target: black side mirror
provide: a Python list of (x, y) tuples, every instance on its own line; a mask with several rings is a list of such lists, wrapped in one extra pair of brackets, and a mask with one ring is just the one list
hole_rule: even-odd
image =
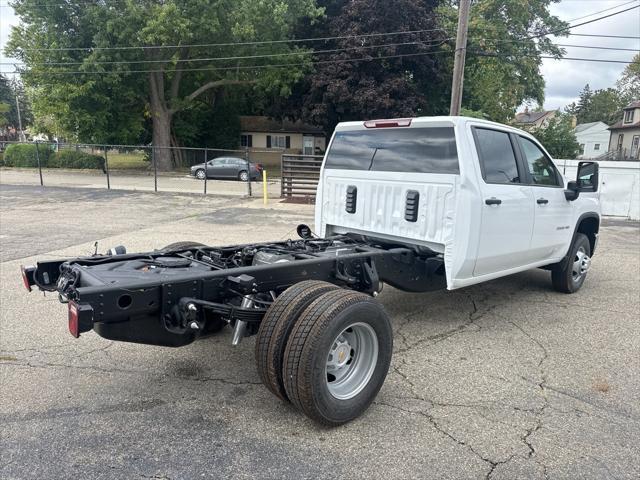
[(599, 176), (599, 166), (597, 162), (586, 162), (579, 162), (577, 174), (577, 183), (581, 192), (595, 192), (598, 190)]
[(568, 182), (567, 188), (565, 191), (565, 198), (570, 201), (576, 200), (578, 197), (580, 192), (597, 192), (599, 180), (599, 166), (597, 162), (579, 162), (576, 180)]
[(305, 239), (310, 239), (314, 237), (314, 235), (309, 226), (308, 226), (304, 224), (299, 224), (296, 229), (298, 234), (300, 238)]
[(567, 188), (564, 192), (566, 200), (571, 201), (573, 201), (577, 199), (579, 195), (580, 189), (580, 188), (577, 181), (569, 181), (567, 185)]

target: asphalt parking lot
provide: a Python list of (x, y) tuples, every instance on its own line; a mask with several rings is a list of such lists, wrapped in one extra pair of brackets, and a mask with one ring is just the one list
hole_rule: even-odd
[(18, 267), (35, 259), (92, 254), (96, 240), (101, 251), (122, 243), (131, 251), (156, 249), (175, 241), (192, 240), (218, 245), (293, 237), (298, 222), (312, 223), (313, 207), (274, 203), (265, 208), (260, 200), (228, 197), (18, 186), (0, 184), (0, 479), (84, 478), (99, 479), (284, 478), (356, 478), (537, 479), (592, 478), (637, 479), (640, 475), (640, 231), (637, 223), (606, 222), (590, 274), (580, 292), (570, 296), (551, 291), (549, 273), (538, 269), (458, 291), (411, 295), (386, 287), (379, 297), (393, 319), (395, 333), (393, 367), (375, 403), (359, 420), (335, 429), (320, 428), (272, 395), (260, 383), (253, 360), (254, 338), (232, 347), (230, 331), (176, 350), (107, 341), (90, 332), (74, 340), (67, 331), (66, 308), (53, 296), (23, 290)]

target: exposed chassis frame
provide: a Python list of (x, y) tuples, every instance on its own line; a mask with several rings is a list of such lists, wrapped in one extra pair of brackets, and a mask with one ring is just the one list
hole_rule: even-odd
[[(421, 255), (413, 249), (400, 246), (382, 246), (363, 241), (351, 246), (354, 252), (336, 256), (320, 256), (279, 263), (183, 273), (174, 276), (170, 279), (138, 280), (116, 285), (98, 284), (76, 287), (65, 282), (60, 272), (78, 270), (79, 274), (89, 265), (166, 256), (166, 251), (108, 256), (97, 256), (41, 262), (35, 267), (26, 267), (23, 271), (26, 284), (50, 291), (58, 291), (61, 301), (69, 304), (70, 329), (75, 336), (92, 329), (104, 338), (115, 340), (174, 347), (188, 344), (207, 332), (207, 324), (212, 318), (225, 320), (236, 327), (235, 336), (254, 335), (269, 303), (255, 304), (244, 301), (251, 296), (275, 292), (279, 293), (294, 284), (306, 280), (323, 280), (342, 287), (375, 295), (381, 290), (383, 282), (405, 291), (420, 292), (442, 289), (446, 286), (442, 257)], [(226, 248), (241, 248), (279, 245), (286, 249), (287, 242), (240, 245)], [(179, 251), (171, 255), (181, 256)], [(238, 321), (243, 328), (237, 328)]]

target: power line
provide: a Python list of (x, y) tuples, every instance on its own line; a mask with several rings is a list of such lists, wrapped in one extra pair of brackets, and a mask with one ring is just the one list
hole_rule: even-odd
[[(304, 66), (320, 64), (328, 64), (363, 61), (372, 61), (386, 59), (422, 56), (437, 54), (450, 53), (450, 50), (438, 50), (434, 51), (406, 54), (386, 55), (367, 58), (363, 57), (347, 59), (324, 60), (296, 63), (273, 64), (253, 65), (244, 65), (225, 67), (209, 67), (182, 69), (183, 72), (194, 71), (228, 71), (281, 67)], [(90, 71), (86, 72), (82, 71), (58, 71), (37, 73), (36, 75), (42, 74), (43, 75), (88, 74), (97, 74), (101, 75), (116, 74), (145, 73), (164, 73), (164, 70), (133, 70), (129, 71), (114, 71), (108, 72)], [(14, 72), (0, 71), (0, 74), (5, 74), (22, 73), (20, 72)], [(34, 72), (22, 72), (27, 74)]]
[(237, 42), (215, 43), (204, 44), (162, 45), (126, 46), (102, 47), (71, 47), (49, 48), (37, 48), (21, 49), (24, 51), (78, 51), (89, 50), (93, 51), (114, 50), (145, 50), (162, 49), (193, 48), (231, 46), (266, 45), (286, 43), (297, 43), (334, 40), (354, 38), (366, 38), (380, 36), (384, 36), (414, 34), (439, 31), (444, 33), (448, 33), (444, 29), (440, 28), (428, 29), (390, 32), (382, 33), (373, 33), (353, 35), (321, 37), (297, 39), (267, 40), (261, 41)]
[[(308, 54), (312, 55), (330, 53), (337, 53), (354, 50), (415, 45), (430, 47), (442, 45), (445, 41), (453, 39), (450, 37), (440, 41), (427, 44), (426, 42), (412, 42), (394, 43), (375, 45), (368, 45), (338, 49), (287, 52), (270, 54), (239, 56), (180, 59), (142, 60), (93, 61), (90, 65), (117, 65), (140, 64), (167, 63), (172, 62), (178, 63), (253, 59), (303, 55)], [(562, 47), (606, 50), (617, 51), (638, 51), (638, 49), (617, 47), (608, 47), (587, 45), (565, 44), (553, 44), (553, 46)], [(30, 67), (37, 66), (50, 66), (83, 65), (85, 62), (41, 62), (28, 64)], [(483, 38), (480, 40), (494, 40), (501, 43), (512, 43), (525, 42), (521, 40), (511, 40), (489, 39)], [(0, 65), (7, 66), (28, 65), (23, 62), (0, 62)]]
[[(259, 65), (244, 65), (228, 67), (208, 67), (184, 69), (181, 71), (217, 71), (244, 70), (268, 68), (277, 68), (299, 66), (307, 66), (321, 64), (333, 64), (364, 61), (373, 61), (386, 59), (425, 56), (439, 54), (450, 53), (450, 50), (436, 50), (436, 51), (405, 54), (389, 55), (373, 57), (368, 58), (364, 57), (344, 59), (312, 61), (304, 63), (267, 64)], [(608, 59), (600, 59), (573, 57), (565, 57), (541, 56), (529, 54), (517, 54), (511, 55), (488, 52), (472, 51), (467, 52), (481, 56), (508, 58), (526, 57), (559, 60), (612, 63), (627, 64), (633, 63), (632, 61), (628, 61)], [(129, 71), (113, 71), (109, 72), (91, 71), (63, 71), (45, 72), (34, 74), (37, 75), (75, 75), (96, 74), (100, 75), (119, 74), (148, 73), (164, 73), (164, 70), (131, 70)], [(12, 74), (21, 72), (0, 71), (0, 74)], [(34, 73), (32, 72), (22, 72), (25, 73)]]
[[(48, 48), (35, 48), (23, 49), (23, 51), (82, 51), (89, 50), (93, 51), (116, 50), (133, 50), (140, 49), (144, 50), (155, 49), (195, 48), (227, 46), (266, 45), (286, 43), (301, 43), (306, 42), (336, 40), (351, 38), (365, 38), (379, 36), (413, 34), (440, 31), (444, 33), (448, 33), (444, 29), (440, 28), (429, 29), (362, 34), (357, 35), (337, 36), (319, 37), (299, 39), (291, 39), (239, 42), (212, 43), (206, 44), (164, 45), (126, 46), (102, 47), (70, 47)], [(635, 6), (577, 24), (572, 25), (552, 31), (545, 32), (526, 37), (524, 39), (531, 39), (549, 35), (554, 35), (567, 30), (599, 21), (640, 7), (640, 5)]]
[[(631, 7), (589, 20), (576, 24), (570, 25), (560, 28), (527, 36), (521, 37), (520, 40), (529, 40), (546, 36), (553, 35), (555, 36), (560, 35), (581, 35), (579, 34), (575, 34), (567, 31), (569, 30), (606, 19), (635, 9), (640, 8), (640, 5), (636, 5)], [(591, 35), (594, 36), (601, 36), (605, 37), (608, 35)]]
[(595, 15), (609, 11), (635, 2), (639, 0), (631, 0), (624, 3), (620, 4), (601, 10), (585, 15), (567, 20), (568, 23), (572, 22), (586, 18)]
[[(449, 37), (439, 41), (429, 42), (414, 42), (394, 43), (375, 45), (366, 45), (336, 49), (285, 52), (279, 53), (239, 56), (180, 59), (140, 60), (92, 61), (91, 65), (116, 64), (134, 64), (165, 63), (174, 62), (178, 63), (191, 62), (213, 61), (234, 60), (251, 59), (310, 54), (336, 53), (353, 50), (390, 47), (413, 45), (419, 45), (428, 47), (439, 46), (453, 38)], [(29, 66), (52, 66), (75, 65), (82, 65), (85, 63), (81, 61), (79, 62), (42, 62), (30, 63)], [(27, 65), (23, 62), (5, 62), (0, 65)]]
[(472, 53), (481, 56), (505, 58), (522, 57), (526, 57), (548, 59), (562, 61), (566, 60), (571, 61), (578, 61), (602, 63), (632, 64), (632, 61), (617, 60), (609, 59), (599, 59), (575, 57), (558, 57), (550, 56), (527, 54), (517, 54), (513, 55), (488, 52), (473, 51), (469, 53)]
[(609, 38), (624, 39), (640, 39), (640, 36), (633, 36), (617, 35), (595, 34), (586, 34), (570, 33), (567, 35), (572, 36), (593, 37)]

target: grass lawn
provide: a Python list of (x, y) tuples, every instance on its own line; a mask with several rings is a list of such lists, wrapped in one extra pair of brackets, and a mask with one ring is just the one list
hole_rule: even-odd
[(121, 153), (113, 151), (108, 151), (108, 159), (109, 169), (118, 170), (147, 170), (151, 163), (144, 160), (144, 153), (140, 151)]

